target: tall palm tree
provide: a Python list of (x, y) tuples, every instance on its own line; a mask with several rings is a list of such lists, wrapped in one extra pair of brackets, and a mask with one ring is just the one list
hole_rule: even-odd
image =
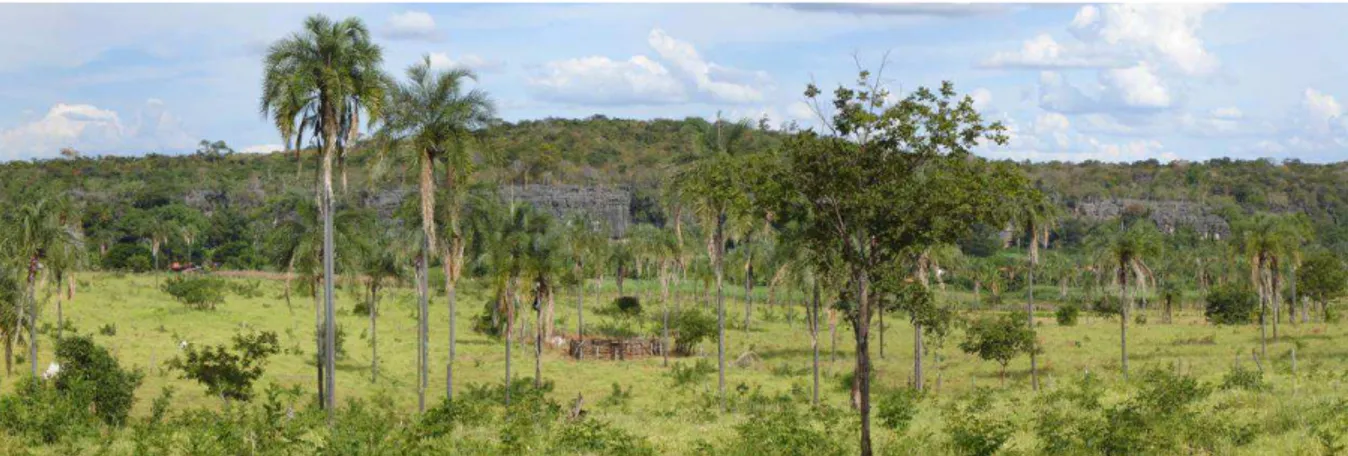
[[(275, 120), (307, 110), (314, 113), (313, 121), (301, 123), (302, 131), (307, 126), (321, 142), (321, 175), (318, 195), (320, 215), (324, 222), (323, 263), (326, 382), (328, 386), (323, 399), (330, 423), (335, 402), (335, 310), (333, 285), (336, 253), (333, 230), (333, 202), (332, 173), (333, 162), (354, 127), (349, 121), (362, 109), (368, 112), (371, 120), (379, 118), (383, 105), (384, 78), (381, 72), (382, 49), (371, 41), (370, 33), (358, 17), (335, 22), (321, 14), (306, 18), (301, 31), (271, 44), (264, 61), (263, 92), (260, 102), (261, 111)], [(291, 97), (306, 101), (304, 109), (296, 110)]]
[[(1039, 189), (1033, 189), (1025, 194), (1014, 206), (1015, 214), (1013, 218), (1023, 233), (1029, 236), (1026, 273), (1027, 281), (1027, 323), (1031, 332), (1035, 333), (1034, 318), (1034, 289), (1035, 271), (1040, 262), (1040, 245), (1047, 245), (1048, 229), (1053, 223), (1057, 213), (1057, 206), (1051, 203)], [(1030, 371), (1033, 390), (1039, 390), (1039, 381), (1037, 373), (1037, 350), (1030, 350)]]
[(718, 393), (722, 410), (726, 406), (725, 368), (724, 263), (727, 221), (740, 212), (746, 201), (738, 173), (743, 170), (744, 140), (752, 127), (747, 120), (736, 122), (723, 121), (719, 117), (698, 136), (699, 153), (685, 161), (672, 176), (672, 189), (700, 220), (704, 228), (709, 261), (715, 279), (718, 328)]
[(1282, 272), (1280, 264), (1294, 254), (1307, 234), (1305, 224), (1293, 218), (1265, 213), (1259, 213), (1239, 225), (1244, 256), (1248, 259), (1250, 270), (1250, 281), (1260, 296), (1261, 357), (1267, 358), (1267, 338), (1265, 333), (1268, 322), (1268, 308), (1271, 307), (1273, 319), (1273, 339), (1277, 341), (1281, 299), (1280, 286)]
[[(432, 69), (430, 56), (406, 69), (407, 82), (390, 83), (382, 129), (378, 135), (388, 150), (397, 153), (400, 160), (418, 165), (421, 220), (427, 258), (439, 251), (443, 257), (450, 322), (450, 357), (446, 366), (447, 395), (452, 396), (453, 386), (454, 321), (456, 302), (456, 285), (461, 273), (465, 243), (459, 226), (464, 194), (473, 169), (472, 148), (493, 118), (494, 105), (485, 92), (479, 89), (465, 90), (468, 81), (478, 79), (471, 70), (460, 69), (437, 71)], [(440, 250), (435, 213), (436, 184), (433, 174), (437, 160), (445, 163), (445, 180), (443, 185), (447, 195), (443, 203), (446, 240), (444, 248)]]
[[(597, 251), (605, 241), (602, 235), (592, 224), (588, 218), (583, 216), (573, 216), (567, 218), (564, 223), (564, 238), (567, 244), (567, 253), (571, 262), (578, 293), (576, 309), (577, 314), (576, 331), (576, 338), (583, 340), (584, 330), (583, 318), (584, 314), (585, 290), (585, 284), (590, 272), (600, 262), (594, 261)], [(579, 355), (583, 356), (583, 349)]]
[(552, 336), (554, 325), (554, 298), (560, 283), (560, 277), (567, 268), (567, 259), (563, 242), (559, 233), (554, 229), (552, 217), (546, 212), (533, 210), (531, 206), (523, 206), (517, 214), (518, 226), (523, 230), (521, 258), (523, 262), (522, 272), (533, 292), (533, 307), (536, 313), (535, 332), (535, 371), (534, 382), (535, 388), (542, 388), (542, 348), (544, 341)]
[(1145, 220), (1126, 227), (1116, 227), (1112, 224), (1106, 225), (1103, 232), (1095, 236), (1091, 243), (1103, 262), (1112, 273), (1116, 282), (1120, 285), (1121, 298), (1120, 307), (1120, 327), (1121, 367), (1124, 380), (1128, 377), (1127, 327), (1132, 303), (1130, 291), (1133, 284), (1144, 281), (1152, 274), (1144, 260), (1159, 255), (1160, 249), (1159, 234), (1154, 224)]
[(39, 273), (46, 267), (49, 260), (67, 248), (83, 249), (83, 242), (78, 230), (78, 218), (65, 198), (37, 198), (22, 203), (10, 213), (11, 242), (17, 259), (27, 263), (25, 294), (28, 306), (27, 311), (20, 311), (17, 316), (19, 323), (28, 329), (28, 343), (31, 372), (36, 377), (38, 364), (37, 313), (36, 285)]

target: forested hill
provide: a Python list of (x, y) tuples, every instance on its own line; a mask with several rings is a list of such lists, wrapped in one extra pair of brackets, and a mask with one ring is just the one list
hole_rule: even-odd
[[(312, 151), (304, 152), (302, 164), (291, 154), (234, 154), (218, 142), (194, 154), (179, 156), (72, 158), (0, 164), (0, 206), (22, 199), (25, 195), (64, 189), (82, 209), (86, 235), (100, 247), (137, 241), (155, 213), (202, 225), (201, 250), (255, 246), (265, 221), (276, 219), (279, 196), (312, 188), (316, 165)], [(1150, 217), (1168, 231), (1191, 228), (1201, 233), (1223, 235), (1225, 222), (1256, 211), (1304, 212), (1311, 218), (1321, 243), (1348, 254), (1348, 163), (1323, 164), (1219, 159), (1199, 162), (1109, 164), (1096, 162), (1020, 164), (1069, 213), (1083, 219), (1106, 218), (1128, 213)], [(632, 223), (661, 222), (664, 217), (656, 196), (662, 179), (681, 161), (704, 148), (716, 126), (702, 119), (640, 121), (597, 117), (576, 120), (552, 119), (501, 124), (492, 129), (484, 148), (494, 153), (479, 155), (478, 183), (489, 186), (536, 184), (598, 186), (627, 191), (632, 197), (628, 209)], [(351, 151), (338, 193), (351, 205), (377, 206), (386, 212), (399, 204), (416, 180), (405, 164), (384, 158), (368, 147)], [(754, 125), (735, 140), (739, 149), (766, 150), (778, 147), (784, 134)]]

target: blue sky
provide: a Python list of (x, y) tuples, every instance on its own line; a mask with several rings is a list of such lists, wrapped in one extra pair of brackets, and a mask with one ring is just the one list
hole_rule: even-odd
[(794, 121), (810, 126), (813, 118), (800, 100), (804, 85), (813, 80), (829, 88), (855, 79), (855, 57), (872, 68), (889, 52), (885, 81), (895, 93), (951, 79), (989, 118), (1002, 121), (1011, 129), (1012, 143), (983, 150), (985, 156), (1038, 160), (1113, 161), (1270, 157), (1319, 162), (1344, 160), (1348, 145), (1348, 55), (1340, 49), (1348, 39), (1348, 5), (937, 5), (547, 4), (45, 5), (0, 4), (0, 30), (6, 30), (0, 50), (0, 160), (54, 157), (66, 145), (90, 154), (178, 153), (193, 150), (198, 139), (224, 140), (239, 150), (264, 151), (279, 148), (279, 137), (257, 111), (262, 56), (268, 44), (296, 30), (307, 14), (362, 17), (384, 49), (386, 69), (395, 75), (427, 54), (440, 67), (466, 66), (480, 73), (479, 85), (496, 99), (500, 115), (507, 120), (604, 115), (615, 117), (768, 117), (774, 125)]

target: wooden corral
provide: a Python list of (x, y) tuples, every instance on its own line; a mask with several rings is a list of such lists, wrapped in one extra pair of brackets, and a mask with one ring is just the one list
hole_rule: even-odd
[(616, 339), (594, 338), (577, 339), (573, 337), (568, 340), (568, 353), (571, 357), (580, 359), (626, 360), (654, 356), (659, 356), (663, 353), (664, 345), (659, 338), (634, 338)]

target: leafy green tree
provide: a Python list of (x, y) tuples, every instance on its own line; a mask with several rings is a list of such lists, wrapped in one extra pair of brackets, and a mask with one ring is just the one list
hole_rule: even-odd
[[(848, 278), (844, 294), (857, 302), (847, 314), (853, 325), (856, 344), (855, 386), (861, 426), (860, 449), (862, 455), (872, 455), (870, 432), (870, 383), (869, 330), (877, 305), (877, 283), (902, 283), (895, 265), (903, 258), (916, 255), (935, 245), (954, 242), (971, 232), (976, 221), (1000, 227), (1006, 220), (999, 209), (1006, 194), (1017, 194), (1028, 186), (1022, 174), (1007, 164), (987, 163), (971, 153), (985, 141), (998, 144), (1006, 142), (1001, 124), (985, 124), (968, 97), (958, 97), (951, 83), (943, 83), (938, 91), (920, 88), (894, 103), (880, 83), (884, 75), (862, 71), (854, 88), (840, 87), (834, 91), (833, 116), (820, 116), (828, 133), (824, 135), (809, 131), (798, 134), (786, 144), (783, 164), (759, 182), (765, 188), (755, 189), (777, 214), (799, 211), (807, 224), (803, 240), (813, 251), (826, 252), (838, 259), (833, 267)], [(821, 91), (811, 83), (804, 94), (815, 103), (816, 112)], [(915, 368), (913, 385), (922, 389), (922, 372)], [(920, 366), (920, 356), (915, 356), (915, 367)], [(918, 343), (914, 354), (922, 353)]]
[(232, 339), (232, 348), (224, 345), (208, 346), (201, 349), (190, 345), (186, 349), (182, 357), (176, 357), (167, 363), (171, 369), (182, 371), (183, 378), (195, 380), (206, 386), (208, 394), (216, 395), (226, 401), (232, 400), (249, 401), (252, 397), (252, 383), (264, 373), (267, 358), (281, 351), (276, 333), (268, 331), (235, 334)]
[(1322, 321), (1327, 321), (1327, 311), (1329, 302), (1345, 295), (1348, 290), (1348, 269), (1339, 257), (1330, 252), (1322, 250), (1313, 253), (1307, 257), (1296, 279), (1302, 293), (1310, 299), (1319, 304)]
[(960, 348), (967, 353), (976, 355), (983, 359), (997, 362), (1001, 367), (999, 377), (1004, 385), (1006, 367), (1012, 359), (1022, 354), (1029, 354), (1039, 350), (1036, 343), (1034, 331), (1019, 322), (1018, 313), (992, 318), (983, 318), (972, 322), (966, 330), (966, 339), (960, 344)]
[(85, 397), (98, 417), (109, 425), (120, 425), (126, 421), (135, 399), (134, 394), (143, 379), (143, 373), (138, 370), (124, 370), (108, 350), (95, 344), (91, 336), (76, 336), (57, 340), (55, 354), (61, 368), (55, 379), (54, 385), (58, 391), (68, 392)]
[(1304, 232), (1307, 228), (1301, 220), (1286, 216), (1259, 213), (1246, 220), (1237, 227), (1241, 239), (1244, 256), (1249, 259), (1250, 273), (1250, 282), (1258, 293), (1260, 301), (1261, 357), (1267, 357), (1267, 338), (1265, 333), (1268, 323), (1270, 306), (1272, 312), (1273, 340), (1278, 339), (1278, 327), (1277, 322), (1280, 315), (1281, 291), (1280, 282), (1282, 274), (1281, 262), (1285, 261), (1293, 250), (1297, 249)]
[(1219, 325), (1237, 325), (1251, 323), (1259, 305), (1259, 298), (1254, 292), (1243, 286), (1232, 284), (1228, 284), (1212, 288), (1206, 296), (1205, 316), (1209, 322)]
[(377, 229), (359, 261), (359, 269), (364, 277), (367, 302), (363, 310), (368, 313), (371, 354), (371, 383), (375, 382), (378, 377), (379, 359), (378, 355), (377, 320), (379, 312), (380, 291), (389, 286), (394, 285), (406, 276), (404, 253), (393, 230), (389, 229)]
[[(271, 113), (279, 125), (287, 113), (296, 115), (305, 110), (313, 112), (313, 123), (301, 122), (301, 131), (307, 126), (320, 141), (322, 162), (318, 196), (319, 212), (324, 223), (322, 255), (325, 309), (326, 385), (324, 403), (330, 422), (335, 404), (335, 310), (333, 285), (336, 253), (333, 230), (333, 203), (332, 170), (333, 160), (344, 151), (345, 141), (354, 135), (360, 110), (368, 111), (371, 121), (379, 118), (383, 107), (384, 78), (381, 71), (382, 49), (371, 41), (369, 31), (359, 18), (349, 18), (336, 23), (321, 14), (306, 18), (302, 31), (273, 43), (265, 56), (261, 109), (262, 113)], [(290, 100), (301, 99), (304, 109), (296, 110)]]
[(603, 235), (596, 229), (588, 218), (580, 215), (574, 215), (565, 219), (561, 228), (564, 232), (563, 237), (567, 247), (566, 253), (571, 263), (571, 273), (578, 292), (577, 301), (577, 307), (576, 338), (584, 339), (584, 320), (585, 282), (590, 276), (592, 270), (598, 269), (596, 258), (605, 241)]

